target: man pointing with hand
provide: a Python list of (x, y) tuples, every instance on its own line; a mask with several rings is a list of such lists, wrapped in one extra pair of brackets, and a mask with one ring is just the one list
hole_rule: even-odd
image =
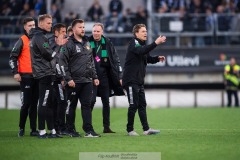
[(146, 67), (147, 63), (153, 64), (159, 62), (165, 62), (165, 56), (153, 56), (155, 57), (150, 56), (149, 52), (156, 48), (160, 44), (166, 41), (166, 36), (160, 36), (152, 43), (148, 45), (145, 44), (147, 37), (147, 32), (145, 24), (138, 24), (133, 27), (133, 31), (134, 37), (130, 42), (127, 51), (124, 68), (123, 75), (123, 86), (127, 93), (129, 104), (128, 112), (128, 116), (127, 131), (129, 136), (138, 136), (139, 134), (134, 131), (134, 119), (137, 109), (143, 129), (143, 134), (146, 135), (155, 134), (160, 132), (159, 130), (155, 130), (150, 128), (148, 124), (146, 110), (146, 103), (144, 87), (144, 79), (146, 71)]

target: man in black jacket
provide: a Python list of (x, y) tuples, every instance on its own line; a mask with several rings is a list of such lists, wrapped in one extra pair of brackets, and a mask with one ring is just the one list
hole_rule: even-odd
[(147, 135), (159, 133), (160, 131), (149, 128), (146, 111), (146, 103), (144, 87), (144, 79), (146, 71), (146, 66), (148, 62), (153, 64), (165, 60), (165, 56), (157, 56), (153, 57), (149, 55), (149, 52), (154, 49), (158, 45), (165, 42), (166, 38), (165, 36), (160, 36), (152, 43), (146, 46), (145, 42), (147, 39), (147, 32), (145, 24), (138, 24), (133, 27), (133, 31), (134, 37), (130, 42), (127, 51), (123, 74), (123, 85), (124, 89), (126, 89), (128, 97), (129, 105), (128, 112), (128, 116), (127, 131), (129, 136), (139, 136), (134, 130), (134, 119), (137, 109), (144, 132), (142, 134)]
[[(53, 125), (53, 107), (51, 103), (52, 99), (52, 87), (53, 85), (52, 76), (55, 75), (55, 67), (52, 63), (53, 59), (56, 55), (57, 50), (53, 51), (50, 46), (46, 34), (51, 31), (52, 23), (52, 19), (51, 15), (45, 14), (38, 17), (38, 27), (31, 30), (29, 35), (31, 39), (30, 46), (33, 74), (34, 78), (39, 80), (39, 97), (38, 116), (39, 138), (56, 138), (61, 137), (57, 135)], [(59, 46), (65, 43), (62, 37), (59, 37), (57, 41)], [(47, 122), (47, 127), (50, 132), (48, 136), (45, 129), (45, 121)]]
[[(58, 52), (56, 52), (56, 56), (54, 58), (53, 63), (55, 64), (56, 72), (56, 76), (54, 77), (53, 92), (53, 102), (52, 102), (54, 109), (53, 107), (54, 119), (54, 127), (59, 134), (61, 135), (65, 135), (67, 134), (65, 122), (65, 113), (67, 105), (66, 96), (65, 98), (64, 80), (60, 67), (59, 61), (60, 53)], [(49, 43), (50, 47), (54, 50), (56, 49), (60, 51), (57, 47), (61, 47), (56, 42), (59, 36), (66, 37), (66, 27), (65, 25), (61, 23), (58, 23), (53, 26), (53, 34), (49, 39)]]
[(96, 95), (100, 96), (102, 101), (103, 107), (102, 113), (103, 117), (103, 133), (115, 133), (110, 128), (110, 114), (109, 97), (113, 95), (124, 95), (124, 93), (121, 84), (122, 86), (122, 69), (120, 63), (119, 57), (111, 41), (107, 38), (103, 36), (103, 32), (104, 28), (103, 24), (99, 23), (95, 23), (92, 30), (92, 35), (89, 39), (93, 53), (95, 65), (99, 81), (99, 86), (95, 86), (94, 89), (92, 103), (92, 110), (96, 101)]
[(80, 19), (77, 19), (72, 22), (73, 35), (69, 37), (68, 43), (61, 48), (60, 53), (60, 58), (61, 68), (64, 74), (65, 79), (67, 83), (66, 88), (67, 96), (67, 100), (68, 104), (66, 112), (68, 128), (69, 132), (72, 137), (78, 137), (81, 135), (76, 131), (75, 124), (75, 117), (77, 104), (79, 99), (81, 106), (83, 125), (83, 130), (86, 132), (85, 137), (100, 137), (100, 135), (95, 132), (92, 125), (92, 119), (91, 104), (93, 88), (93, 82), (96, 87), (99, 83), (95, 68), (92, 54), (92, 50), (89, 42), (85, 34), (84, 25), (84, 21)]
[(35, 28), (35, 22), (33, 18), (31, 17), (27, 17), (23, 20), (24, 30), (25, 34), (21, 36), (14, 46), (14, 47), (11, 52), (9, 62), (11, 68), (14, 75), (14, 79), (19, 82), (20, 82), (21, 98), (22, 104), (20, 111), (20, 116), (19, 127), (20, 129), (18, 135), (20, 137), (24, 136), (26, 120), (27, 120), (27, 116), (29, 115), (30, 125), (30, 127), (32, 131), (30, 132), (30, 136), (38, 136), (38, 133), (36, 129), (37, 114), (38, 92), (38, 82), (34, 77), (33, 79), (31, 62), (30, 49), (29, 45), (30, 43), (29, 33), (31, 28)]

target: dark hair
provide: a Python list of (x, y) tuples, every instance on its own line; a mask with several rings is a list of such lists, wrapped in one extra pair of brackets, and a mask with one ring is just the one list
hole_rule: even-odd
[(53, 19), (51, 18), (53, 17), (49, 14), (42, 14), (44, 15), (39, 15), (38, 19), (38, 23), (46, 19), (47, 18)]
[(146, 29), (146, 25), (144, 24), (136, 24), (133, 28), (132, 32), (135, 37), (136, 35), (136, 34), (139, 30), (140, 28), (145, 27)]
[(80, 23), (84, 23), (84, 20), (82, 19), (75, 19), (72, 23), (72, 25), (71, 23), (72, 29), (76, 24)]
[(52, 31), (53, 29), (53, 34), (56, 30), (57, 31), (59, 32), (61, 28), (66, 28), (66, 25), (62, 23), (58, 23), (54, 25)]
[(30, 22), (35, 20), (31, 17), (27, 17), (23, 19), (23, 25), (28, 24), (26, 23)]

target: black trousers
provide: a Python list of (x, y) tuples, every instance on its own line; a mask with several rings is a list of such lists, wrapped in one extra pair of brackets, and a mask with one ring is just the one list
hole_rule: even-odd
[(235, 102), (235, 106), (238, 107), (239, 107), (239, 103), (237, 90), (227, 90), (227, 95), (228, 103), (227, 105), (229, 108), (232, 104), (232, 94), (234, 96)]
[(96, 102), (97, 93), (101, 98), (102, 103), (103, 107), (102, 109), (103, 123), (103, 127), (105, 128), (109, 128), (110, 126), (110, 113), (109, 96), (110, 98), (109, 91), (109, 84), (108, 79), (107, 77), (100, 79), (100, 83), (99, 86), (93, 86), (93, 95), (91, 107), (93, 109), (94, 106)]
[(20, 116), (19, 125), (20, 129), (25, 129), (26, 119), (27, 121), (27, 116), (29, 115), (30, 124), (30, 128), (34, 131), (36, 130), (37, 112), (38, 96), (38, 80), (31, 78), (21, 77), (20, 87), (21, 93), (21, 99), (22, 105), (20, 111)]
[(81, 113), (83, 122), (83, 126), (82, 127), (85, 132), (93, 131), (92, 122), (91, 102), (92, 98), (93, 90), (93, 83), (91, 82), (87, 83), (76, 83), (74, 88), (67, 86), (66, 85), (67, 99), (67, 103), (68, 103), (66, 111), (66, 120), (67, 126), (69, 131), (76, 130), (75, 127), (76, 108), (77, 106), (78, 100), (80, 101), (81, 105)]
[(52, 105), (52, 96), (53, 86), (52, 77), (50, 76), (46, 76), (44, 77), (39, 79), (39, 97), (38, 114), (38, 120), (39, 130), (44, 130), (45, 128), (45, 123), (46, 121), (47, 125), (48, 130), (50, 130), (54, 129), (53, 114), (53, 109), (54, 107)]
[(54, 127), (57, 131), (61, 131), (65, 129), (65, 115), (67, 104), (67, 102), (65, 96), (65, 89), (63, 89), (61, 82), (62, 81), (54, 81), (53, 88), (53, 98), (52, 105), (54, 108), (53, 107), (54, 121)]
[(145, 131), (149, 129), (148, 120), (147, 122), (146, 104), (147, 106), (145, 96), (144, 86), (142, 85), (131, 84), (131, 85), (126, 86), (123, 88), (127, 91), (128, 101), (129, 102), (128, 115), (127, 132), (133, 131), (134, 129), (134, 120), (136, 111), (138, 110), (138, 114), (144, 131)]

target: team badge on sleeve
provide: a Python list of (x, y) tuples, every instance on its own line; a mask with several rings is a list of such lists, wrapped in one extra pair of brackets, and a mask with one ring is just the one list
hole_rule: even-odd
[(61, 47), (60, 50), (61, 53), (65, 52), (67, 50), (63, 47)]
[(49, 46), (49, 45), (46, 41), (45, 44), (44, 42), (42, 46), (45, 48), (48, 48)]

